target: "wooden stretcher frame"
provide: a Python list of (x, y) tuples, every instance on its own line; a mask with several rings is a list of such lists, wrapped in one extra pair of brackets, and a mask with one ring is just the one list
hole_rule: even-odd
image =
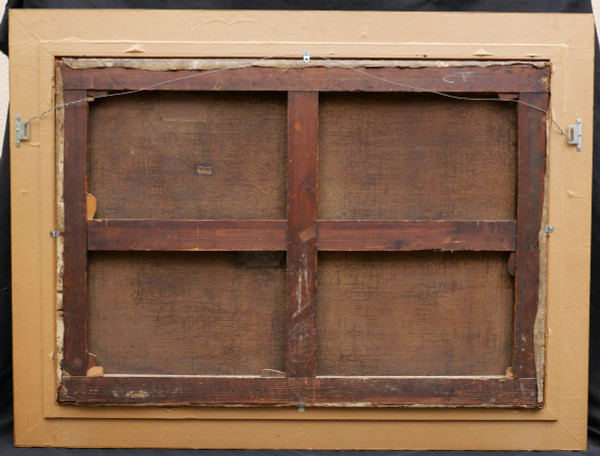
[[(384, 221), (318, 220), (317, 211), (319, 94), (327, 91), (412, 92), (416, 90), (383, 82), (347, 68), (263, 68), (249, 67), (190, 78), (194, 72), (153, 72), (123, 68), (71, 69), (59, 64), (65, 103), (87, 100), (65, 108), (64, 195), (64, 283), (62, 291), (65, 333), (63, 366), (67, 375), (60, 380), (59, 399), (62, 403), (92, 404), (275, 405), (339, 405), (352, 406), (387, 405), (424, 406), (543, 407), (541, 365), (536, 370), (534, 329), (537, 311), (539, 280), (539, 232), (541, 228), (545, 169), (546, 121), (544, 113), (522, 103), (517, 106), (517, 221)], [(88, 220), (86, 172), (88, 152), (89, 105), (95, 94), (137, 90), (147, 87), (183, 91), (240, 91), (273, 90), (288, 92), (287, 220)], [(88, 338), (87, 259), (88, 251), (225, 251), (260, 250), (287, 251), (286, 354), (285, 378), (228, 377), (121, 376), (117, 377), (88, 376)], [(512, 360), (509, 375), (486, 377), (325, 377), (317, 375), (316, 287), (317, 283), (317, 251), (411, 251), (428, 249), (439, 251), (506, 251), (515, 253), (515, 300)], [(369, 73), (391, 81), (408, 81), (430, 90), (487, 97), (491, 87), (509, 97), (547, 110), (550, 68), (516, 64), (483, 68), (460, 66), (460, 71), (471, 74), (469, 81), (445, 82), (445, 68), (374, 68)], [(177, 82), (156, 86), (175, 78)]]
[[(546, 222), (556, 229), (547, 243), (547, 274), (541, 281), (547, 304), (546, 406), (541, 410), (308, 409), (302, 415), (293, 409), (168, 408), (86, 408), (56, 404), (56, 255), (54, 240), (47, 234), (56, 227), (55, 185), (55, 134), (53, 114), (32, 122), (32, 139), (17, 149), (12, 141), (12, 166), (15, 393), (15, 441), (18, 445), (242, 448), (531, 449), (584, 448), (586, 431), (587, 329), (590, 200), (593, 18), (583, 15), (534, 15), (454, 13), (389, 13), (205, 11), (184, 12), (120, 11), (11, 11), (11, 111), (27, 119), (51, 107), (54, 100), (53, 78), (56, 59), (63, 56), (140, 57), (220, 57), (241, 58), (310, 53), (331, 58), (518, 60), (549, 60), (552, 69), (550, 109), (557, 122), (564, 126), (582, 117), (584, 124), (583, 152), (576, 152), (554, 128), (548, 128)], [(133, 23), (162, 24), (150, 37), (141, 29), (113, 25)], [(319, 24), (338, 22), (334, 36), (319, 29)], [(486, 434), (475, 442), (469, 438), (474, 431)], [(117, 427), (127, 426), (128, 432), (113, 432)]]

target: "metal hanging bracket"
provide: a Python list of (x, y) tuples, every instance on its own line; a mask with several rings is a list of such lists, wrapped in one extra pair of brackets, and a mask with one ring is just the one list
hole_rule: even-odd
[(25, 122), (21, 121), (20, 113), (15, 116), (15, 135), (16, 147), (20, 147), (22, 141), (26, 141), (30, 140), (30, 121)]
[(568, 143), (572, 145), (576, 145), (578, 151), (582, 151), (582, 119), (578, 118), (575, 125), (568, 125)]

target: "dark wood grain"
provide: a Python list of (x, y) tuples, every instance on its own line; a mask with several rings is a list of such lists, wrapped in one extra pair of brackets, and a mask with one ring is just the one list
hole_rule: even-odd
[(515, 249), (516, 225), (515, 221), (472, 222), (452, 221), (339, 221), (318, 221), (318, 249), (322, 251), (402, 251), (425, 250), (460, 251), (510, 251)]
[[(160, 251), (179, 250), (225, 251), (230, 250), (264, 250), (277, 251), (286, 249), (287, 224), (285, 220), (246, 221), (134, 220), (88, 220), (88, 250), (156, 250)], [(317, 250), (328, 251), (402, 251), (425, 250), (460, 251), (510, 251), (515, 249), (516, 221), (475, 222), (442, 221), (318, 221)]]
[[(539, 237), (542, 219), (546, 150), (546, 117), (542, 112), (520, 104), (518, 110), (518, 186), (519, 190), (517, 204), (517, 238), (515, 280), (515, 306), (513, 372), (516, 377), (536, 377), (534, 338), (534, 325), (538, 307), (539, 269), (540, 264)], [(548, 109), (548, 94), (520, 94), (520, 100), (543, 109)]]
[(286, 373), (291, 377), (307, 377), (314, 376), (316, 372), (316, 314), (317, 246), (317, 171), (318, 149), (318, 92), (290, 92), (288, 96), (288, 189), (287, 212), (288, 219), (287, 244), (287, 314), (286, 318), (287, 340)]
[(320, 97), (319, 219), (334, 220), (516, 220), (516, 109), (513, 103), (459, 101), (428, 94), (329, 93)]
[[(545, 117), (538, 111), (508, 103), (456, 101), (421, 93), (420, 88), (444, 92), (519, 99), (546, 109), (549, 69), (522, 64), (442, 68), (369, 68), (364, 71), (397, 85), (345, 68), (249, 68), (220, 72), (169, 71), (157, 72), (117, 68), (74, 70), (62, 66), (65, 101), (148, 87), (148, 92), (82, 103), (65, 109), (65, 170), (64, 369), (59, 402), (98, 405), (207, 405), (420, 406), (539, 407), (533, 341), (539, 282), (539, 245), (545, 164)], [(98, 199), (97, 220), (86, 220), (86, 190)], [(90, 358), (102, 366), (108, 377), (85, 377)], [(282, 375), (286, 378), (259, 378), (262, 371)]]
[(371, 406), (380, 405), (403, 406), (456, 406), (533, 408), (537, 407), (535, 379), (489, 378), (380, 378), (358, 377), (334, 378), (308, 378), (204, 377), (200, 378), (130, 377), (71, 377), (63, 379), (59, 392), (59, 402), (96, 405), (125, 404), (153, 404), (202, 405), (237, 404), (254, 405), (297, 405), (301, 403), (310, 406)]
[[(229, 91), (362, 91), (385, 92), (420, 92), (419, 88), (447, 92), (546, 92), (549, 86), (549, 67), (539, 68), (525, 64), (507, 66), (492, 65), (486, 67), (474, 66), (434, 68), (362, 68), (361, 70), (377, 77), (398, 82), (397, 86), (347, 68), (336, 68), (310, 67), (290, 69), (250, 67), (219, 72), (169, 71), (160, 72), (118, 68), (75, 70), (63, 66), (63, 82), (65, 90), (137, 90), (143, 88), (150, 90)], [(179, 78), (190, 78), (159, 85), (155, 84)]]
[[(64, 111), (65, 120), (64, 169), (64, 211), (65, 215), (64, 238), (63, 304), (64, 320), (64, 354), (63, 365), (66, 372), (71, 375), (85, 375), (87, 368), (87, 257), (86, 225), (87, 221), (86, 206), (86, 162), (88, 119), (88, 102), (83, 102), (66, 107)], [(63, 94), (65, 103), (85, 98), (85, 92), (73, 91)]]
[(180, 220), (91, 220), (87, 222), (88, 230), (88, 250), (121, 250), (128, 251), (153, 250), (168, 251), (183, 250), (226, 251), (261, 250), (278, 251), (285, 250), (287, 245), (286, 238), (287, 222), (283, 220), (247, 220), (243, 221), (235, 220), (231, 221), (209, 220), (198, 221)]

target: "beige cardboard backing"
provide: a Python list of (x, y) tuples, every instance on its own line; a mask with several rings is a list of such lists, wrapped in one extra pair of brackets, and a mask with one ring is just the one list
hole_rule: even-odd
[(582, 449), (586, 446), (588, 314), (593, 88), (593, 19), (592, 15), (443, 13), (220, 11), (15, 10), (10, 13), (11, 118), (13, 132), (15, 113), (26, 120), (54, 106), (54, 64), (56, 57), (235, 58), (301, 58), (304, 52), (333, 58), (417, 60), (549, 60), (552, 66), (551, 89), (551, 113), (563, 128), (583, 118), (583, 151), (577, 152), (553, 126), (548, 132), (548, 165), (547, 222), (556, 228), (547, 241), (547, 317), (546, 406), (543, 410), (421, 409), (308, 409), (303, 413), (287, 408), (196, 408), (92, 407), (60, 406), (56, 404), (56, 240), (48, 235), (56, 226), (55, 143), (55, 115), (51, 113), (31, 123), (32, 138), (17, 148), (11, 140), (12, 181), (14, 377), (15, 381), (15, 443), (21, 446), (247, 448), (396, 449)]

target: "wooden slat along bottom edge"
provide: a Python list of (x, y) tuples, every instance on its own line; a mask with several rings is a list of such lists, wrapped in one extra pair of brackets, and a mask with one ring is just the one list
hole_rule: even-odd
[(540, 408), (536, 397), (536, 378), (479, 377), (475, 378), (444, 378), (409, 377), (397, 378), (341, 377), (291, 378), (223, 377), (116, 377), (64, 377), (58, 392), (58, 401), (63, 404), (96, 405), (221, 405), (260, 406), (297, 406), (302, 404), (310, 406), (371, 407), (375, 406), (468, 407)]

